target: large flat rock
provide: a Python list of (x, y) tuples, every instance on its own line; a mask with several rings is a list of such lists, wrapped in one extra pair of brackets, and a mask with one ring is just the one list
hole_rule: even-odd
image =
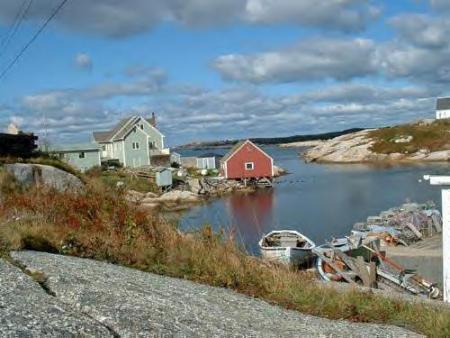
[(28, 251), (12, 253), (14, 258), (30, 268), (42, 271), (48, 278), (46, 284), (61, 302), (89, 316), (106, 325), (120, 336), (129, 337), (274, 337), (418, 337), (420, 336), (399, 327), (371, 324), (352, 323), (345, 321), (334, 321), (311, 316), (273, 306), (263, 301), (247, 297), (225, 289), (196, 284), (185, 280), (170, 278), (96, 261)]
[(65, 171), (52, 166), (46, 165), (22, 163), (16, 163), (14, 164), (6, 164), (5, 168), (7, 172), (14, 176), (17, 181), (26, 186), (39, 185), (48, 186), (60, 191), (71, 190), (80, 190), (83, 186), (82, 181), (74, 175)]
[(16, 267), (3, 260), (0, 260), (0, 337), (4, 338), (11, 337), (104, 337), (111, 337), (113, 336), (107, 328), (93, 319), (78, 312), (72, 310), (72, 306), (67, 306), (56, 298), (50, 295), (26, 274)]

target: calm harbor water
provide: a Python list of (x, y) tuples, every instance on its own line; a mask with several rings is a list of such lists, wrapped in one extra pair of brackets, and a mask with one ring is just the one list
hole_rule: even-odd
[[(260, 190), (251, 194), (233, 194), (194, 208), (183, 214), (179, 222), (182, 229), (188, 230), (207, 223), (218, 229), (233, 230), (237, 237), (251, 253), (257, 253), (257, 243), (262, 234), (274, 229), (295, 229), (308, 236), (319, 244), (330, 238), (347, 235), (355, 222), (362, 221), (371, 215), (376, 215), (382, 211), (409, 201), (416, 202), (434, 201), (440, 208), (440, 188), (430, 186), (428, 182), (418, 182), (426, 174), (450, 174), (450, 164), (444, 163), (402, 165), (387, 167), (357, 164), (341, 165), (306, 164), (298, 155), (300, 149), (290, 148), (285, 149), (273, 146), (263, 148), (274, 158), (276, 165), (288, 170), (290, 174), (276, 179), (274, 189)], [(212, 150), (190, 151), (187, 155), (195, 155)], [(224, 153), (226, 149), (214, 149), (213, 152)]]

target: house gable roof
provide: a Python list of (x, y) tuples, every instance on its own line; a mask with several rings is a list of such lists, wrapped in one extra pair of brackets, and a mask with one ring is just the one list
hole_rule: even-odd
[(109, 131), (96, 131), (98, 132), (93, 132), (93, 137), (96, 142), (102, 143), (109, 142), (109, 140), (111, 136), (111, 132)]
[(127, 122), (112, 136), (112, 141), (116, 141), (124, 139), (135, 126), (135, 125), (140, 118), (136, 116), (134, 116), (129, 118), (128, 118)]
[(93, 132), (93, 137), (96, 142), (104, 143), (118, 141), (124, 139), (129, 133), (133, 128), (137, 122), (141, 120), (148, 124), (152, 128), (156, 131), (162, 136), (165, 136), (147, 120), (139, 116), (133, 116), (122, 119), (111, 131), (99, 131)]
[(248, 143), (250, 144), (263, 154), (268, 158), (271, 160), (273, 160), (271, 156), (269, 155), (259, 147), (255, 144), (249, 140), (244, 140), (239, 142), (234, 146), (233, 146), (229, 152), (222, 158), (221, 162), (224, 163), (225, 163), (237, 153), (244, 145)]
[(436, 106), (436, 110), (446, 110), (450, 109), (450, 98), (438, 98), (437, 101)]
[(237, 142), (230, 150), (221, 160), (221, 162), (225, 162), (240, 148), (244, 145), (246, 141), (244, 140)]

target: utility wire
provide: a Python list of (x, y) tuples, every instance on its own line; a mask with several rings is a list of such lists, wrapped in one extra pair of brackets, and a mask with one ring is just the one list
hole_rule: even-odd
[(21, 5), (13, 21), (13, 23), (10, 27), (8, 31), (7, 31), (0, 44), (0, 48), (3, 47), (7, 40), (11, 34), (14, 28), (15, 28), (19, 21), (20, 16), (23, 11), (28, 0), (24, 0)]
[(31, 39), (27, 42), (16, 56), (7, 66), (0, 74), (0, 80), (2, 80), (6, 75), (11, 68), (17, 63), (20, 58), (31, 45), (39, 36), (53, 19), (60, 11), (65, 5), (68, 1), (69, 0), (63, 0), (53, 11), (51, 14), (38, 30), (36, 32)]
[(29, 11), (33, 2), (33, 0), (29, 0), (25, 10), (22, 11), (16, 23), (13, 27), (11, 34), (8, 35), (1, 47), (3, 49), (1, 50), (0, 51), (0, 57), (4, 54), (8, 47), (10, 43), (18, 31), (21, 25)]

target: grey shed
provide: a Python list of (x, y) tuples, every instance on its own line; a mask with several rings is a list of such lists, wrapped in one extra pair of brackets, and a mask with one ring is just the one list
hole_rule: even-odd
[(158, 187), (164, 187), (171, 186), (173, 181), (172, 180), (172, 172), (170, 169), (166, 168), (157, 168), (155, 172), (155, 177), (156, 183)]

